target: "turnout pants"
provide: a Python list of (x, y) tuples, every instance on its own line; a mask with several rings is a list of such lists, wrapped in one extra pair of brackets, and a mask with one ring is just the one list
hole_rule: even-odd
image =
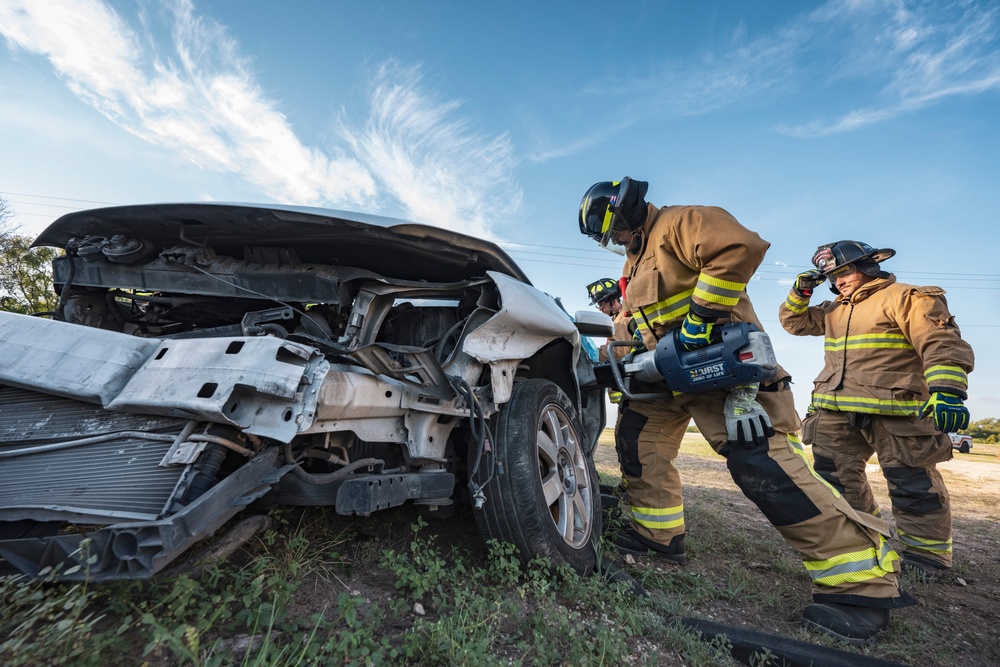
[(816, 470), (843, 494), (853, 508), (860, 512), (878, 515), (879, 510), (865, 472), (866, 463), (875, 453), (886, 480), (898, 534), (904, 550), (947, 567), (952, 566), (952, 522), (949, 494), (936, 464), (952, 458), (952, 447), (947, 435), (937, 432), (930, 422), (913, 417), (895, 417), (831, 411), (820, 409), (808, 416), (803, 427), (803, 441), (812, 445)]
[(728, 447), (724, 413), (725, 390), (696, 394), (664, 395), (662, 400), (632, 401), (623, 410), (617, 426), (616, 440), (627, 484), (628, 499), (633, 512), (633, 528), (643, 536), (665, 545), (685, 531), (680, 476), (674, 464), (685, 430), (692, 418), (713, 449), (726, 457), (729, 473), (746, 496), (757, 505), (776, 529), (800, 555), (813, 583), (813, 598), (818, 602), (835, 602), (890, 609), (910, 603), (900, 599), (897, 585), (898, 557), (885, 540), (890, 533), (888, 525), (876, 517), (857, 513), (839, 492), (813, 470), (795, 433), (799, 425), (790, 390), (783, 390), (758, 393), (758, 400), (771, 418), (777, 434), (766, 444), (754, 448)]

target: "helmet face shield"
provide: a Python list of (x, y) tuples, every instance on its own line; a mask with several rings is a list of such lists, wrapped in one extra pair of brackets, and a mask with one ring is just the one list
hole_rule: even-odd
[[(622, 225), (618, 226), (614, 225), (614, 221), (612, 221), (611, 227), (604, 233), (599, 242), (599, 246), (616, 254), (624, 256), (626, 252), (626, 245), (618, 241), (619, 233), (626, 230), (621, 229)], [(613, 216), (618, 219), (621, 216)], [(631, 233), (628, 237), (631, 238)]]
[(626, 249), (615, 242), (618, 232), (627, 228), (618, 211), (620, 200), (621, 182), (606, 181), (597, 183), (588, 190), (581, 201), (579, 217), (580, 232), (595, 240), (601, 247), (623, 256)]
[(618, 198), (620, 184), (616, 182), (600, 182), (593, 185), (584, 196), (581, 202), (579, 216), (580, 232), (599, 242), (610, 228)]

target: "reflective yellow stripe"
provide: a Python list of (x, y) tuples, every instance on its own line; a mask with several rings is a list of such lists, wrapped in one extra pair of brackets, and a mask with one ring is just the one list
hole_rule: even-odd
[(814, 393), (811, 398), (816, 407), (834, 411), (856, 412), (894, 416), (918, 415), (924, 401), (914, 400), (879, 399), (865, 397), (855, 397), (838, 394), (826, 394)]
[(802, 297), (793, 291), (787, 295), (785, 305), (790, 311), (796, 314), (800, 314), (808, 309), (809, 299), (808, 297)]
[(694, 295), (708, 302), (727, 307), (735, 307), (747, 283), (739, 283), (720, 279), (700, 273), (694, 291)]
[(622, 393), (618, 391), (608, 391), (608, 395), (610, 402), (615, 403), (619, 403), (622, 397)]
[(934, 385), (936, 382), (947, 381), (958, 383), (966, 387), (968, 383), (967, 375), (962, 368), (955, 366), (949, 366), (939, 365), (930, 367), (924, 371), (925, 378), (928, 385)]
[(607, 232), (609, 230), (611, 223), (613, 219), (613, 215), (609, 205), (609, 207), (606, 210), (602, 224), (602, 234)]
[(897, 529), (900, 540), (912, 550), (929, 552), (937, 554), (952, 554), (952, 539), (944, 541), (921, 538), (906, 533)]
[(806, 456), (800, 439), (797, 434), (786, 434), (786, 438), (794, 454), (800, 458), (806, 465), (812, 476), (829, 489), (835, 497), (840, 497), (840, 492), (819, 474), (815, 470)]
[[(602, 234), (607, 232), (610, 228), (611, 223), (613, 219), (613, 215), (610, 204), (609, 204), (605, 212), (604, 218), (602, 224)], [(618, 186), (620, 182), (612, 182), (612, 186)], [(583, 209), (585, 210), (589, 209), (589, 200), (587, 206)]]
[(847, 583), (858, 583), (880, 578), (894, 571), (894, 563), (899, 560), (899, 556), (889, 545), (881, 535), (879, 535), (880, 547), (877, 551), (874, 546), (860, 551), (842, 554), (829, 559), (814, 561), (803, 561), (808, 573), (815, 584), (822, 586), (836, 586)]
[(640, 525), (652, 529), (670, 529), (684, 526), (683, 505), (667, 508), (647, 508), (631, 506), (631, 508), (635, 522)]
[(651, 305), (640, 307), (636, 313), (631, 317), (636, 324), (639, 331), (649, 330), (649, 326), (653, 326), (681, 318), (689, 311), (691, 301), (690, 297), (695, 290), (688, 290)]
[(857, 349), (913, 349), (913, 347), (902, 334), (883, 333), (851, 336), (836, 338), (826, 338), (824, 342), (824, 349), (828, 352)]

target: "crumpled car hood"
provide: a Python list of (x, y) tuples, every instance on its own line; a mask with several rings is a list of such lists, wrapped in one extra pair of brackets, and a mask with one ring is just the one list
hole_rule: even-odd
[(454, 282), (485, 275), (487, 271), (498, 271), (530, 285), (528, 278), (507, 254), (495, 244), (445, 229), (378, 216), (328, 209), (274, 205), (269, 206), (232, 203), (167, 203), (104, 208), (71, 213), (59, 218), (39, 235), (33, 245), (65, 248), (70, 239), (93, 235), (107, 237), (118, 235), (144, 240), (160, 248), (182, 243), (211, 245), (217, 253), (237, 257), (243, 256), (245, 247), (292, 248), (303, 263), (336, 264), (370, 270), (391, 278)]

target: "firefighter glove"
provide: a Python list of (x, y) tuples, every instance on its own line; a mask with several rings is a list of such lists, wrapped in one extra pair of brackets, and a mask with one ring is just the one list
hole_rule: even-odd
[(758, 388), (758, 384), (749, 384), (734, 387), (730, 389), (724, 407), (728, 445), (732, 446), (739, 445), (746, 449), (751, 449), (758, 446), (766, 446), (769, 437), (773, 436), (775, 432), (769, 417), (761, 405), (755, 400)]
[(932, 391), (929, 400), (922, 406), (921, 417), (932, 416), (935, 426), (939, 431), (948, 433), (964, 429), (968, 427), (970, 417), (968, 409), (964, 406), (962, 398), (956, 394), (939, 391)]
[(713, 327), (713, 321), (704, 319), (693, 312), (689, 311), (684, 320), (680, 328), (679, 335), (679, 340), (683, 348), (689, 351), (709, 346)]
[(800, 295), (806, 297), (811, 297), (815, 287), (822, 283), (827, 278), (824, 274), (818, 270), (812, 269), (799, 274), (796, 278), (793, 289)]

